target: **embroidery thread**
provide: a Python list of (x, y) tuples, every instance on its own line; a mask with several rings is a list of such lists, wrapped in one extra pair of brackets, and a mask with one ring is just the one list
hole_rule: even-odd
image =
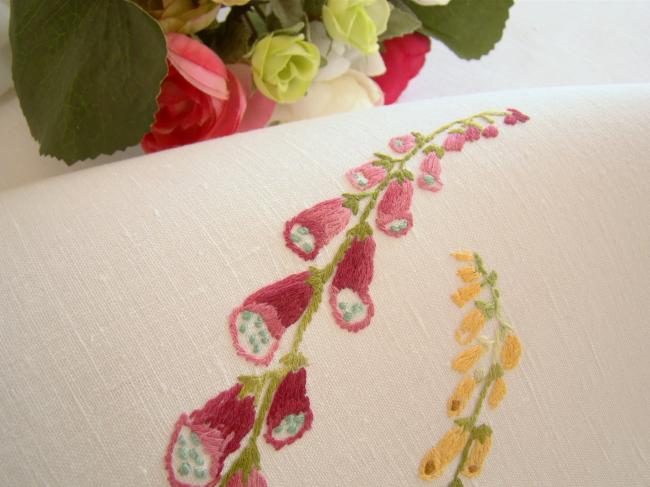
[[(461, 415), (469, 403), (478, 385), (480, 389), (471, 414), (454, 420), (455, 425), (439, 442), (424, 455), (419, 465), (419, 477), (424, 480), (432, 480), (441, 476), (449, 464), (460, 454), (459, 461), (453, 477), (448, 487), (463, 487), (460, 477), (473, 478), (479, 475), (491, 448), (493, 431), (487, 424), (477, 425), (486, 396), (490, 408), (494, 409), (500, 404), (506, 393), (505, 370), (510, 370), (518, 365), (521, 355), (521, 344), (512, 327), (504, 318), (499, 290), (496, 286), (498, 277), (496, 272), (487, 270), (479, 254), (464, 251), (451, 253), (459, 262), (473, 263), (458, 270), (457, 275), (468, 284), (451, 295), (452, 300), (461, 308), (485, 290), (489, 292), (489, 301), (475, 300), (473, 308), (464, 318), (454, 334), (456, 340), (462, 347), (477, 342), (454, 357), (451, 366), (455, 371), (464, 374), (447, 403), (447, 413), (450, 418), (456, 418)], [(494, 338), (477, 337), (485, 324), (491, 321), (495, 322)], [(489, 367), (487, 373), (481, 368), (475, 367), (486, 354), (489, 358)]]
[[(240, 376), (236, 385), (207, 402), (203, 409), (180, 415), (164, 460), (172, 487), (267, 487), (268, 483), (262, 472), (260, 455), (257, 442), (265, 426), (264, 439), (277, 450), (297, 441), (310, 429), (314, 418), (307, 393), (307, 359), (300, 350), (304, 334), (323, 300), (324, 289), (329, 282), (329, 302), (335, 323), (347, 331), (358, 332), (370, 324), (375, 311), (370, 291), (374, 270), (375, 239), (369, 222), (372, 211), (377, 207), (375, 222), (378, 229), (390, 237), (403, 237), (414, 226), (411, 210), (414, 175), (405, 165), (418, 154), (423, 153), (417, 185), (421, 188), (434, 193), (441, 191), (441, 161), (446, 149), (434, 142), (437, 137), (446, 134), (445, 148), (460, 151), (465, 142), (497, 136), (495, 117), (512, 117), (521, 122), (522, 113), (511, 110), (504, 112), (485, 112), (448, 123), (427, 136), (416, 132), (391, 139), (388, 145), (398, 156), (375, 152), (374, 159), (348, 172), (345, 177), (357, 191), (319, 203), (286, 222), (284, 232), (285, 245), (304, 260), (312, 260), (338, 234), (345, 230), (354, 215), (357, 222), (347, 230), (343, 241), (328, 264), (286, 277), (251, 294), (230, 315), (228, 328), (237, 354), (256, 365), (269, 366), (287, 329), (297, 324), (289, 352), (279, 359), (278, 365), (259, 374)], [(438, 465), (445, 464), (462, 449), (471, 434), (465, 428), (457, 427), (444, 438), (443, 447), (435, 452)], [(475, 385), (468, 381), (458, 389), (450, 407), (461, 412)], [(464, 303), (480, 292), (480, 285), (469, 283), (467, 289), (458, 293), (458, 303)], [(516, 343), (503, 347), (507, 362), (515, 365), (518, 359)], [(464, 333), (469, 336), (478, 332), (479, 326), (473, 322), (467, 324)], [(237, 451), (237, 455), (222, 476), (226, 458)], [(466, 453), (480, 459), (483, 449)], [(460, 361), (465, 366), (474, 359), (468, 358)], [(474, 257), (469, 253), (464, 260), (471, 261)], [(478, 120), (488, 124), (484, 129)]]

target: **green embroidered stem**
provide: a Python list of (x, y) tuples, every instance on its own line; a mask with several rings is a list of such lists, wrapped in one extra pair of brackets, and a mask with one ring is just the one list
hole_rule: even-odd
[[(386, 176), (373, 192), (346, 193), (342, 195), (351, 205), (351, 209), (356, 215), (359, 201), (369, 198), (356, 225), (348, 231), (346, 237), (329, 263), (322, 268), (311, 267), (308, 283), (313, 287), (313, 294), (296, 330), (290, 351), (280, 359), (282, 365), (271, 371), (267, 371), (259, 376), (244, 376), (239, 379), (245, 385), (239, 395), (253, 394), (257, 405), (263, 391), (263, 398), (259, 407), (251, 435), (246, 446), (224, 475), (218, 486), (225, 487), (227, 483), (238, 471), (242, 470), (245, 484), (253, 467), (260, 469), (260, 457), (257, 445), (257, 439), (261, 433), (266, 416), (270, 408), (276, 390), (288, 373), (307, 365), (307, 360), (299, 351), (305, 333), (321, 303), (325, 286), (350, 247), (355, 237), (364, 238), (372, 234), (372, 230), (367, 221), (380, 196), (391, 181), (397, 177), (400, 181), (404, 178), (413, 179), (412, 173), (404, 165), (417, 154), (438, 135), (458, 124), (465, 126), (473, 123), (474, 119), (481, 118), (491, 123), (490, 116), (504, 116), (506, 112), (483, 112), (465, 119), (456, 120), (441, 127), (427, 136), (417, 133), (412, 133), (416, 138), (416, 146), (402, 157), (397, 159), (382, 153), (375, 153), (379, 164), (387, 170)], [(487, 386), (485, 385), (480, 397), (480, 403), (474, 411), (477, 418), (487, 391)]]

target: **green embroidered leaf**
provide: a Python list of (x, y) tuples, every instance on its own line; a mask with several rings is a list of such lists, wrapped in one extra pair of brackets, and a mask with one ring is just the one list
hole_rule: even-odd
[(483, 424), (479, 426), (472, 429), (471, 438), (478, 440), (482, 445), (487, 438), (492, 436), (493, 431), (487, 424)]
[(463, 483), (462, 482), (459, 478), (455, 478), (448, 486), (449, 487), (463, 487)]
[(403, 176), (411, 181), (414, 181), (414, 177), (413, 173), (409, 170), (405, 168), (402, 171)]
[(484, 314), (487, 319), (490, 319), (494, 317), (495, 313), (495, 308), (494, 304), (481, 301), (478, 300), (474, 302), (474, 303), (477, 309), (478, 309)]
[(498, 276), (496, 272), (495, 271), (491, 271), (486, 278), (486, 282), (490, 285), (493, 286), (495, 285), (498, 278)]
[(249, 395), (253, 395), (257, 399), (263, 387), (264, 383), (263, 377), (259, 376), (239, 376), (238, 380), (243, 386), (239, 394), (239, 398), (241, 399)]
[(446, 6), (421, 6), (411, 0), (406, 0), (409, 7), (423, 23), (422, 31), (426, 34), (435, 37), (447, 45), (455, 54), (464, 59), (477, 59), (490, 52), (501, 38), (509, 13), (509, 9), (513, 4), (514, 0), (453, 0)]
[(308, 365), (308, 361), (306, 357), (300, 352), (290, 352), (282, 357), (279, 362), (281, 363), (293, 371), (295, 371)]
[(11, 5), (10, 38), (13, 54), (13, 77), (17, 94), (32, 135), (40, 144), (40, 153), (62, 159), (69, 164), (104, 153), (108, 154), (137, 144), (153, 122), (161, 82), (167, 71), (165, 38), (158, 23), (133, 2), (123, 0), (12, 0)]
[(455, 424), (462, 427), (463, 429), (468, 430), (472, 425), (472, 418), (459, 418), (455, 420), (454, 421)]
[(489, 382), (491, 382), (502, 376), (503, 376), (504, 373), (502, 368), (498, 363), (491, 366), (487, 376), (486, 379)]
[(344, 199), (343, 206), (351, 210), (353, 215), (357, 215), (359, 208), (359, 200), (356, 196), (352, 194), (347, 193), (343, 195)]
[(291, 27), (293, 26), (304, 18), (305, 13), (302, 6), (302, 2), (293, 0), (270, 0), (269, 4), (273, 13), (278, 19), (283, 27)]
[(418, 18), (407, 7), (401, 8), (397, 6), (394, 6), (391, 11), (386, 31), (380, 36), (379, 40), (382, 41), (412, 33), (421, 27), (423, 25)]
[(368, 237), (373, 235), (373, 231), (371, 226), (366, 222), (365, 221), (362, 225), (355, 227), (356, 229), (356, 234), (360, 240), (362, 240)]
[(252, 46), (252, 36), (253, 32), (244, 17), (247, 11), (247, 7), (233, 7), (225, 21), (221, 23), (215, 28), (209, 28), (201, 31), (197, 34), (201, 40), (218, 54), (225, 63), (230, 64), (238, 62), (247, 55)]

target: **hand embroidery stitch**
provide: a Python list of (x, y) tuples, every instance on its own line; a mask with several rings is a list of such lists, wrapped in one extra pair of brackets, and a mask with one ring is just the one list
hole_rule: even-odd
[[(436, 445), (423, 456), (419, 467), (419, 477), (424, 480), (431, 480), (440, 477), (448, 465), (460, 454), (460, 459), (449, 487), (463, 487), (459, 474), (471, 479), (479, 475), (492, 444), (492, 429), (486, 424), (477, 425), (482, 407), (486, 397), (491, 408), (495, 409), (506, 395), (506, 384), (503, 376), (505, 371), (513, 368), (518, 364), (521, 354), (521, 344), (512, 327), (503, 317), (499, 290), (496, 286), (497, 272), (487, 270), (479, 254), (464, 251), (452, 253), (456, 260), (474, 264), (459, 269), (457, 274), (468, 285), (456, 291), (451, 297), (459, 307), (463, 307), (484, 289), (490, 290), (490, 302), (475, 300), (474, 307), (464, 318), (454, 335), (460, 345), (468, 345), (474, 341), (479, 342), (457, 355), (452, 362), (452, 368), (463, 375), (447, 403), (447, 413), (450, 418), (459, 416), (469, 403), (477, 385), (482, 384), (471, 415), (454, 420), (455, 424)], [(496, 324), (493, 339), (477, 336), (488, 320), (494, 320)], [(490, 357), (487, 375), (481, 368), (475, 368), (472, 374), (469, 373), (486, 353)]]
[[(264, 287), (247, 297), (229, 316), (229, 330), (237, 353), (257, 365), (269, 366), (287, 328), (297, 324), (290, 351), (280, 359), (277, 366), (258, 375), (240, 376), (236, 385), (207, 402), (203, 408), (180, 416), (171, 439), (165, 459), (169, 482), (174, 487), (268, 487), (262, 471), (257, 441), (266, 425), (263, 438), (277, 450), (298, 440), (312, 427), (313, 415), (307, 393), (306, 357), (299, 351), (304, 334), (322, 301), (325, 287), (329, 281), (329, 302), (335, 323), (345, 330), (357, 332), (368, 326), (375, 312), (369, 289), (373, 275), (375, 244), (369, 218), (376, 206), (376, 227), (393, 238), (407, 235), (413, 224), (413, 216), (410, 210), (415, 176), (405, 165), (415, 156), (423, 152), (417, 184), (422, 189), (436, 193), (442, 189), (440, 160), (447, 150), (460, 152), (465, 142), (498, 136), (494, 117), (514, 117), (515, 123), (525, 121), (521, 112), (511, 109), (505, 112), (485, 112), (449, 123), (426, 136), (416, 132), (391, 139), (388, 146), (402, 157), (379, 153), (374, 154), (375, 159), (347, 172), (346, 177), (357, 192), (322, 202), (300, 213), (285, 224), (284, 235), (286, 246), (305, 260), (313, 260), (332, 238), (344, 230), (354, 215), (358, 220), (346, 233), (345, 238), (329, 263), (321, 268), (311, 267), (305, 272), (294, 274)], [(441, 440), (443, 447), (434, 452), (433, 465), (446, 465), (475, 436), (474, 429), (459, 425)], [(459, 385), (449, 406), (450, 416), (460, 414), (478, 381), (472, 378)], [(475, 272), (465, 272), (464, 279), (470, 283), (458, 292), (455, 301), (460, 305), (474, 298), (482, 287), (473, 282), (481, 273), (480, 269)], [(502, 363), (516, 365), (520, 351), (516, 342), (505, 342), (502, 347)], [(463, 340), (472, 341), (482, 325), (476, 316), (459, 333)], [(484, 351), (480, 349), (458, 360), (458, 368), (470, 368)], [(486, 454), (483, 440), (483, 448), (476, 447), (463, 455), (477, 462)], [(505, 383), (497, 389), (496, 382), (489, 400), (496, 403), (505, 395)], [(236, 451), (240, 452), (222, 477), (222, 471), (226, 458)], [(444, 148), (434, 142), (440, 134), (447, 134)], [(462, 254), (461, 258), (468, 262), (474, 259), (473, 254)], [(248, 434), (248, 440), (240, 450), (240, 444)], [(478, 120), (488, 123), (484, 129)]]

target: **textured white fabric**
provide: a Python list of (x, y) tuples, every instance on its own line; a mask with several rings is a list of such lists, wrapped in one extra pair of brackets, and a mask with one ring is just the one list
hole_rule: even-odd
[[(315, 417), (313, 429), (297, 442), (277, 453), (261, 441), (262, 464), (271, 486), (416, 486), (418, 460), (450, 426), (444, 404), (458, 378), (448, 364), (458, 349), (452, 334), (462, 315), (448, 297), (459, 284), (449, 251), (459, 248), (477, 249), (500, 274), (504, 305), (525, 346), (520, 367), (507, 376), (509, 393), (499, 410), (485, 415), (495, 432), (493, 448), (482, 475), (468, 486), (648, 486), (650, 481), (648, 282), (650, 273), (649, 164), (650, 85), (491, 94), (403, 105), (272, 128), (66, 175), (0, 194), (0, 486), (166, 486), (162, 457), (178, 414), (198, 407), (253, 368), (235, 354), (227, 329), (227, 314), (254, 290), (307, 266), (283, 246), (282, 223), (300, 210), (347, 189), (342, 174), (385, 146), (389, 138), (412, 130), (428, 132), (449, 121), (478, 111), (516, 106), (532, 116), (530, 123), (504, 128), (497, 139), (480, 141), (442, 159), (444, 188), (438, 195), (416, 189), (413, 207), (415, 226), (405, 239), (391, 239), (378, 233), (372, 295), (377, 309), (370, 327), (354, 335), (337, 328), (325, 303), (305, 335), (303, 351), (309, 357), (308, 388)], [(282, 340), (286, 348), (294, 328)], [(431, 484), (444, 487), (446, 477)]]
[[(647, 27), (650, 16), (650, 2), (646, 1), (556, 0), (518, 0), (510, 10), (510, 16), (502, 39), (493, 51), (478, 61), (466, 61), (457, 57), (442, 43), (434, 40), (423, 70), (409, 85), (400, 98), (402, 102), (418, 101), (437, 97), (483, 92), (553, 86), (568, 86), (588, 84), (650, 83), (650, 31)], [(139, 155), (141, 151), (138, 146), (125, 151), (80, 162), (69, 168), (61, 161), (39, 155), (38, 144), (32, 139), (14, 93), (10, 92), (0, 97), (0, 170), (0, 190), (48, 177)], [(0, 63), (0, 79), (3, 68)]]

